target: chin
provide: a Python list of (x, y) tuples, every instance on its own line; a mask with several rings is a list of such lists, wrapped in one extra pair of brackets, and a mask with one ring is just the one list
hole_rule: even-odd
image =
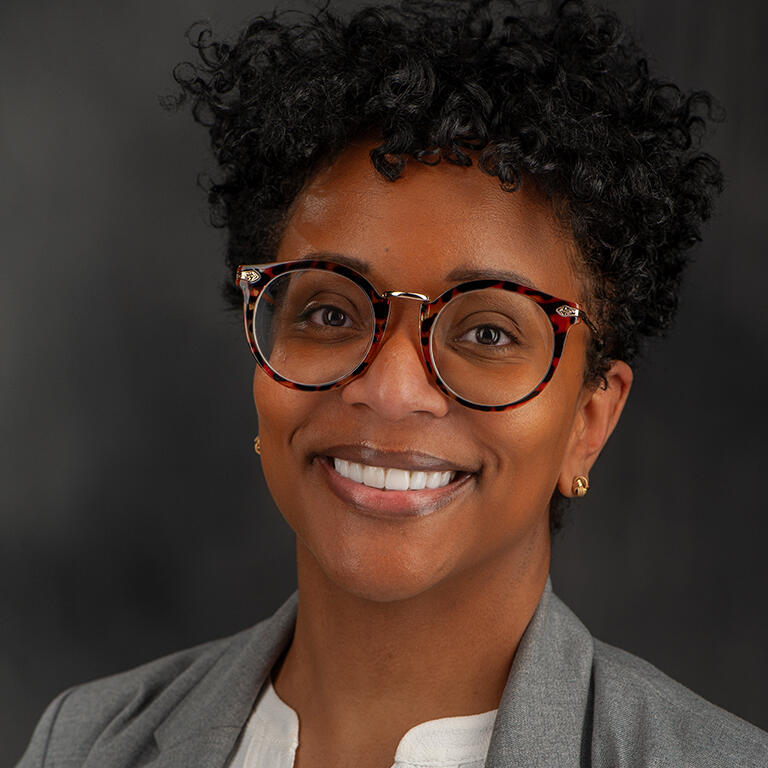
[(401, 549), (388, 549), (379, 547), (345, 548), (334, 546), (331, 551), (323, 547), (307, 548), (306, 555), (312, 562), (307, 565), (335, 588), (360, 599), (382, 603), (402, 601), (417, 597), (433, 588), (443, 580), (449, 568), (445, 562), (436, 562), (423, 552), (420, 557), (409, 556)]
[(436, 583), (422, 579), (383, 579), (379, 573), (369, 578), (365, 575), (357, 574), (328, 574), (338, 588), (359, 599), (379, 603), (391, 603), (400, 602), (415, 598), (433, 588)]

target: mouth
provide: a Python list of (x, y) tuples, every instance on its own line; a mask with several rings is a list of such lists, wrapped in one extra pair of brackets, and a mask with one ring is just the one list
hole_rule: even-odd
[(374, 517), (394, 519), (425, 516), (441, 509), (470, 488), (478, 473), (463, 467), (453, 466), (443, 460), (426, 454), (412, 453), (386, 453), (355, 446), (334, 449), (327, 454), (316, 455), (315, 459), (327, 483), (336, 496), (361, 513)]
[(390, 491), (407, 491), (443, 488), (453, 482), (459, 473), (450, 470), (444, 471), (433, 471), (411, 470), (399, 468), (374, 466), (333, 457), (327, 457), (336, 473), (356, 483), (370, 487)]

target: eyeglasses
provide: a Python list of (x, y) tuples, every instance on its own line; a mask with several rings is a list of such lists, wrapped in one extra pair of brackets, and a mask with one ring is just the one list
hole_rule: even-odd
[(378, 292), (367, 279), (349, 267), (325, 260), (303, 260), (243, 266), (237, 268), (236, 282), (243, 292), (245, 332), (253, 355), (265, 372), (283, 386), (308, 391), (320, 391), (339, 387), (365, 372), (382, 346), (393, 298), (420, 301), (419, 327), (423, 362), (439, 389), (466, 407), (487, 411), (500, 411), (515, 408), (539, 394), (554, 374), (560, 360), (569, 329), (582, 320), (596, 335), (595, 328), (579, 305), (513, 282), (485, 279), (462, 282), (434, 298), (408, 291)]

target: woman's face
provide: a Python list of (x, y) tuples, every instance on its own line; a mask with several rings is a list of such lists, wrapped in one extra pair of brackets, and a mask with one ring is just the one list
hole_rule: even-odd
[[(381, 601), (407, 598), (501, 561), (519, 568), (549, 568), (548, 504), (580, 420), (577, 416), (586, 391), (582, 387), (588, 329), (581, 323), (571, 329), (560, 366), (542, 394), (516, 409), (494, 414), (470, 409), (445, 396), (431, 381), (422, 361), (417, 327), (418, 301), (394, 300), (384, 344), (365, 374), (336, 390), (309, 393), (282, 387), (257, 367), (252, 388), (258, 413), (264, 473), (275, 502), (298, 537), (298, 557), (336, 585), (356, 595)], [(278, 254), (278, 260), (295, 260), (317, 252), (330, 259), (352, 259), (379, 291), (406, 290), (435, 297), (459, 281), (488, 274), (513, 273), (509, 278), (565, 299), (580, 301), (584, 292), (572, 269), (573, 243), (557, 229), (548, 206), (527, 187), (511, 194), (500, 189), (498, 181), (473, 167), (461, 168), (444, 163), (430, 167), (411, 161), (398, 181), (388, 183), (375, 172), (368, 157), (369, 145), (355, 144), (310, 183), (295, 202)], [(334, 457), (370, 466), (411, 470), (457, 470), (459, 480), (441, 489), (418, 491), (381, 491), (339, 476), (332, 468)]]

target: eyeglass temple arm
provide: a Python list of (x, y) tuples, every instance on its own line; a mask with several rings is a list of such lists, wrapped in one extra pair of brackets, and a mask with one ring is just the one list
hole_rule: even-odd
[(605, 346), (605, 342), (597, 327), (590, 319), (584, 311), (580, 309), (578, 317), (582, 319), (591, 332), (598, 348), (601, 349)]

